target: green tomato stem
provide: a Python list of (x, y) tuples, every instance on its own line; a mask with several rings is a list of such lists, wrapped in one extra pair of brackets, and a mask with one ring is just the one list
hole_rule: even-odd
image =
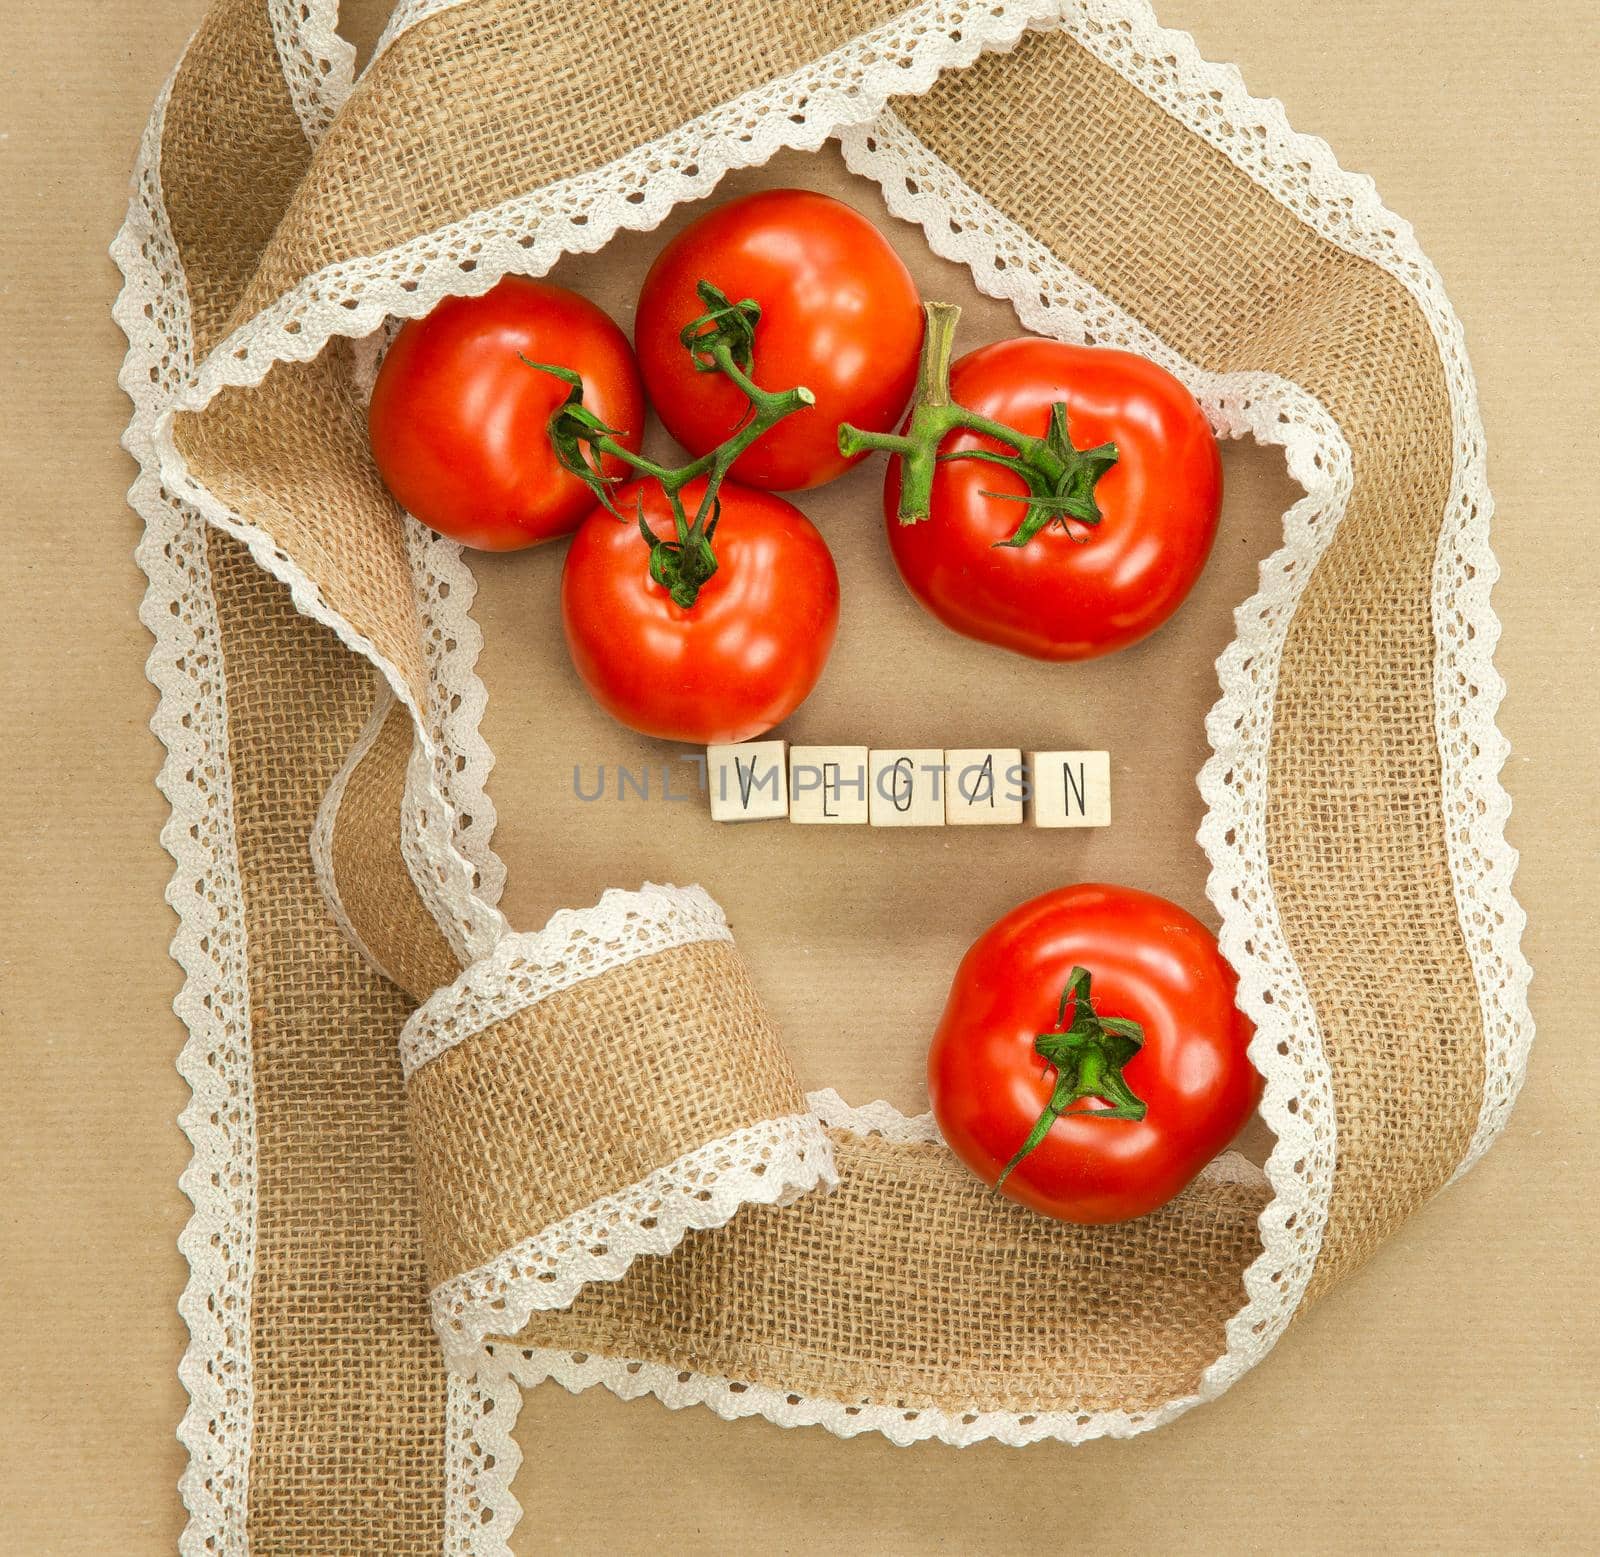
[[(674, 519), (674, 539), (662, 540), (651, 531), (640, 502), (636, 517), (641, 536), (649, 550), (649, 573), (682, 608), (689, 609), (717, 566), (712, 540), (720, 510), (719, 490), (733, 464), (751, 445), (785, 417), (815, 404), (815, 396), (805, 385), (771, 393), (758, 387), (747, 373), (759, 308), (751, 301), (734, 304), (704, 280), (696, 288), (710, 312), (684, 328), (680, 338), (700, 371), (720, 371), (744, 393), (750, 405), (737, 430), (719, 446), (677, 468), (664, 466), (630, 450), (582, 404), (582, 379), (570, 370), (523, 359), (531, 367), (556, 375), (569, 385), (568, 397), (550, 418), (549, 435), (561, 464), (591, 487), (600, 503), (622, 520), (612, 497), (616, 478), (605, 475), (602, 463), (607, 456), (657, 483), (667, 497)], [(689, 483), (703, 476), (707, 484), (691, 521), (679, 496)]]
[[(1044, 437), (1033, 437), (951, 401), (949, 379), (959, 307), (934, 301), (924, 305), (925, 330), (911, 415), (904, 434), (869, 432), (847, 423), (839, 425), (839, 448), (848, 458), (877, 449), (901, 460), (898, 522), (907, 525), (929, 518), (935, 472), (940, 461), (972, 459), (999, 465), (1022, 477), (1028, 495), (987, 493), (996, 499), (1026, 502), (1028, 507), (1016, 531), (997, 545), (1023, 546), (1048, 524), (1057, 523), (1077, 540), (1084, 540), (1066, 522), (1071, 519), (1092, 529), (1102, 518), (1094, 493), (1095, 484), (1118, 459), (1117, 447), (1109, 442), (1091, 450), (1078, 450), (1070, 440), (1065, 403), (1052, 405), (1050, 428)], [(939, 453), (945, 439), (958, 430), (989, 437), (1011, 451), (1009, 455), (982, 449)]]

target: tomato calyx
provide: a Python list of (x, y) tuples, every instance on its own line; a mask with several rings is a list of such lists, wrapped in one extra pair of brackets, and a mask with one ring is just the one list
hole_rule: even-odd
[(1029, 496), (986, 491), (984, 495), (997, 500), (1028, 503), (1027, 512), (1014, 534), (994, 544), (1013, 548), (1025, 545), (1042, 529), (1055, 523), (1080, 545), (1089, 539), (1069, 526), (1069, 518), (1091, 528), (1098, 526), (1103, 517), (1094, 493), (1097, 482), (1118, 460), (1117, 446), (1109, 442), (1088, 450), (1078, 450), (1071, 441), (1065, 404), (1056, 401), (1051, 408), (1049, 428), (1043, 439), (1036, 441), (1027, 457), (1007, 457), (976, 449), (950, 457), (986, 460), (1019, 473), (1029, 487)]
[[(1053, 403), (1046, 435), (1036, 438), (951, 401), (949, 379), (959, 307), (934, 301), (923, 305), (926, 323), (916, 391), (907, 432), (899, 434), (872, 433), (843, 422), (838, 429), (839, 448), (847, 457), (871, 450), (884, 451), (902, 460), (898, 519), (901, 524), (914, 524), (929, 517), (935, 469), (940, 462), (967, 459), (995, 464), (1019, 476), (1027, 488), (1026, 495), (985, 491), (985, 497), (1028, 505), (1018, 528), (995, 546), (1015, 548), (1026, 545), (1047, 526), (1058, 526), (1079, 544), (1089, 540), (1073, 524), (1093, 530), (1103, 517), (1095, 496), (1096, 484), (1120, 457), (1112, 441), (1082, 451), (1072, 444), (1064, 402)], [(982, 448), (940, 453), (942, 442), (956, 430), (984, 435), (1013, 451), (1005, 454)]]
[[(744, 393), (750, 405), (732, 436), (699, 458), (677, 467), (667, 467), (633, 452), (618, 442), (619, 435), (584, 405), (582, 377), (567, 368), (523, 359), (529, 367), (556, 376), (568, 385), (568, 396), (550, 417), (547, 434), (560, 464), (589, 486), (602, 506), (624, 523), (628, 517), (615, 506), (614, 489), (625, 478), (606, 474), (601, 460), (607, 455), (661, 486), (673, 515), (674, 536), (663, 540), (650, 529), (640, 497), (635, 518), (649, 552), (648, 573), (684, 610), (693, 607), (702, 586), (716, 573), (717, 561), (712, 543), (720, 511), (719, 488), (736, 459), (778, 421), (815, 403), (815, 397), (805, 385), (771, 393), (758, 387), (750, 377), (759, 304), (749, 299), (736, 303), (704, 279), (696, 289), (708, 312), (685, 326), (679, 337), (699, 371), (723, 373)], [(687, 514), (680, 495), (688, 483), (705, 476), (705, 488), (692, 520)]]
[[(998, 1189), (1024, 1158), (1041, 1143), (1058, 1118), (1065, 1117), (1113, 1121), (1141, 1121), (1146, 1115), (1146, 1104), (1132, 1092), (1122, 1074), (1123, 1068), (1144, 1045), (1143, 1025), (1131, 1019), (1099, 1016), (1091, 1002), (1091, 974), (1085, 967), (1075, 966), (1063, 991), (1054, 1030), (1037, 1035), (1033, 1050), (1056, 1071), (1056, 1082), (1049, 1101), (1023, 1143), (1002, 1170), (994, 1186)], [(1088, 1097), (1102, 1099), (1109, 1107), (1073, 1109), (1071, 1104)], [(1068, 1005), (1072, 1005), (1072, 1022), (1067, 1024)]]
[(761, 305), (751, 297), (734, 304), (711, 283), (701, 279), (695, 290), (708, 311), (687, 324), (679, 332), (679, 341), (690, 354), (696, 372), (728, 371), (724, 360), (746, 376), (753, 370), (755, 328), (761, 317)]

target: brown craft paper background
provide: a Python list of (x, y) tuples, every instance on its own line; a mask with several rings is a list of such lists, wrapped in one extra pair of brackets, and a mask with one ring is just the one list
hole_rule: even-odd
[[(1577, 1537), (1594, 1502), (1581, 1401), (1595, 1368), (1593, 1333), (1563, 1318), (1582, 1311), (1590, 1256), (1580, 1236), (1593, 1160), (1555, 1090), (1582, 1091), (1576, 1021), (1585, 988), (1555, 971), (1593, 932), (1590, 788), (1559, 759), (1592, 751), (1592, 686), (1569, 675), (1578, 638), (1560, 611), (1588, 579), (1562, 431), (1536, 426), (1525, 409), (1547, 386), (1519, 332), (1555, 330), (1564, 292), (1576, 300), (1580, 272), (1550, 258), (1579, 218), (1542, 189), (1540, 165), (1580, 169), (1578, 90), (1525, 34), (1515, 45), (1549, 83), (1532, 108), (1497, 84), (1465, 106), (1437, 87), (1425, 99), (1460, 117), (1460, 134), (1411, 144), (1428, 111), (1383, 87), (1418, 84), (1386, 14), (1352, 6), (1307, 26), (1248, 7), (1221, 32), (1167, 7), (1166, 21), (1199, 27), (1208, 54), (1242, 57), (1257, 89), (1301, 91), (1300, 127), (1329, 131), (1347, 163), (1374, 167), (1392, 204), (1420, 217), (1431, 189), (1445, 245), (1421, 228), (1468, 322), (1496, 447), (1522, 455), (1493, 467), (1510, 579), (1496, 597), (1507, 622), (1508, 730), (1523, 749), (1558, 759), (1508, 776), (1518, 795), (1552, 803), (1521, 881), (1536, 927), (1530, 951), (1547, 976), (1545, 1087), (1538, 1066), (1515, 1126), (1490, 1162), (1287, 1341), (1272, 1366), (1208, 1412), (1144, 1443), (1034, 1452), (894, 1450), (614, 1403), (544, 1391), (526, 1408), (523, 1498), (541, 1514), (521, 1535), (538, 1550), (539, 1528), (565, 1531), (574, 1545), (705, 1544), (730, 1528), (785, 1545), (799, 1531), (897, 1549), (1018, 1547), (1036, 1531), (1041, 1464), (1102, 1489), (1084, 1532), (1120, 1513), (1125, 1534), (1224, 1546), (1298, 1522), (1306, 1546), (1501, 1536), (1509, 1524), (1534, 1544)], [(173, 986), (157, 899), (167, 866), (152, 844), (161, 802), (143, 787), (155, 760), (141, 727), (150, 696), (133, 671), (145, 648), (130, 611), (142, 584), (123, 559), (131, 529), (112, 494), (126, 473), (110, 446), (124, 409), (105, 386), (120, 345), (106, 321), (62, 310), (66, 282), (93, 293), (104, 266), (77, 248), (114, 224), (131, 135), (183, 31), (160, 14), (88, 32), (88, 50), (56, 40), (28, 84), (47, 108), (81, 85), (73, 116), (51, 115), (12, 136), (16, 151), (40, 147), (47, 181), (21, 182), (23, 223), (6, 258), (30, 284), (10, 306), (34, 371), (13, 404), (28, 457), (13, 489), (33, 549), (7, 579), (31, 736), (9, 861), (44, 909), (18, 925), (8, 983), (7, 1106), (17, 1114), (3, 1166), (19, 1207), (4, 1275), (8, 1314), (59, 1315), (75, 1336), (94, 1332), (104, 1288), (76, 1285), (85, 1247), (124, 1273), (126, 1312), (160, 1317), (180, 1280), (170, 1241), (187, 1208), (165, 1187), (187, 1151), (167, 1125), (183, 1089), (164, 1069), (173, 1041), (122, 1014), (154, 1009)], [(156, 1317), (119, 1328), (117, 1362), (108, 1372), (31, 1321), (6, 1333), (18, 1431), (83, 1429), (89, 1464), (68, 1445), (28, 1476), (15, 1550), (171, 1548), (177, 1322)], [(1508, 43), (1487, 20), (1455, 39), (1414, 19), (1416, 56), (1472, 67)], [(64, 432), (107, 497), (104, 526), (85, 537), (81, 501), (57, 455)], [(1441, 189), (1436, 160), (1489, 129), (1506, 152), (1502, 167), (1462, 166), (1459, 188)], [(1372, 29), (1365, 84), (1325, 76), (1328, 57), (1351, 57), (1364, 20)], [(517, 812), (506, 789), (515, 740), (488, 728), (503, 764), (495, 790), (510, 827)], [(63, 13), (28, 6), (21, 44), (52, 39)], [(1484, 235), (1485, 178), (1515, 219)], [(1495, 1451), (1515, 1433), (1524, 1461), (1513, 1477)], [(1506, 300), (1511, 255), (1528, 260), (1516, 303)], [(134, 36), (147, 39), (132, 88), (124, 53)], [(1378, 1500), (1346, 1491), (1372, 1475), (1392, 1493)], [(851, 1076), (833, 1059), (822, 1076), (856, 1096)], [(1165, 1489), (1148, 1507), (1131, 1504), (1138, 1483)], [(805, 1017), (786, 1023), (804, 1056)], [(1333, 93), (1335, 123), (1314, 117)], [(72, 255), (56, 275), (47, 250)], [(852, 738), (836, 721), (821, 736)]]

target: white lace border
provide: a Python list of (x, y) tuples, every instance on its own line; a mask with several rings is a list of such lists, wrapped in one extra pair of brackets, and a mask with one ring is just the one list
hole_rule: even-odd
[(437, 1285), (430, 1295), (430, 1314), (450, 1366), (474, 1372), (482, 1344), (488, 1335), (515, 1335), (535, 1312), (568, 1307), (587, 1284), (619, 1280), (639, 1256), (671, 1254), (689, 1231), (722, 1227), (745, 1205), (785, 1206), (814, 1189), (833, 1190), (838, 1182), (831, 1141), (821, 1120), (811, 1112), (758, 1121), (690, 1151), (631, 1185), (557, 1221), (477, 1267)]
[(698, 885), (686, 888), (648, 883), (638, 890), (608, 889), (592, 908), (558, 911), (540, 931), (505, 935), (488, 957), (476, 963), (418, 1007), (402, 1030), (398, 1044), (405, 1078), (466, 1039), (559, 992), (655, 953), (698, 942), (731, 942), (732, 936), (722, 909)]

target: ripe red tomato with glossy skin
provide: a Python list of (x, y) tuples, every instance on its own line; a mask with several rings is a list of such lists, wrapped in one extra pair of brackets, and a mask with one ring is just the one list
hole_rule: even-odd
[[(381, 364), (369, 408), (369, 435), (377, 469), (397, 501), (420, 521), (464, 544), (494, 551), (522, 548), (573, 531), (594, 504), (586, 485), (559, 465), (548, 439), (547, 422), (568, 394), (568, 385), (520, 360), (564, 365), (582, 376), (584, 404), (618, 432), (618, 441), (636, 452), (644, 427), (643, 391), (631, 349), (621, 330), (592, 302), (566, 289), (524, 277), (506, 276), (482, 297), (445, 299), (427, 317), (404, 324)], [(624, 469), (615, 459), (605, 462), (612, 475)]]
[[(975, 941), (958, 970), (930, 1051), (928, 1071), (931, 1106), (949, 1147), (985, 1182), (993, 1185), (1050, 1102), (1056, 1073), (1033, 1049), (1036, 1036), (1055, 1030), (1059, 1001), (1075, 966), (1092, 974), (1091, 1005), (1098, 1016), (1133, 1019), (1143, 1027), (1143, 1045), (1122, 1070), (1128, 1086), (1147, 1107), (1143, 1120), (1059, 1117), (1001, 1185), (1000, 1192), (1050, 1217), (1080, 1223), (1108, 1223), (1146, 1215), (1180, 1193), (1245, 1124), (1261, 1095), (1261, 1079), (1245, 1053), (1254, 1027), (1235, 1005), (1236, 979), (1209, 931), (1188, 913), (1161, 897), (1118, 886), (1085, 884), (1045, 893), (1008, 913)], [(1084, 1099), (1073, 1108), (1104, 1109), (1099, 1099)]]
[[(833, 559), (821, 535), (799, 510), (778, 496), (725, 481), (719, 491), (721, 511), (713, 541), (718, 566), (688, 609), (649, 576), (649, 551), (633, 518), (623, 521), (597, 505), (579, 529), (568, 551), (560, 589), (563, 626), (574, 667), (596, 701), (622, 723), (651, 737), (702, 744), (744, 741), (766, 731), (792, 713), (815, 686), (831, 650), (838, 620), (839, 586)], [(620, 488), (613, 499), (622, 514), (635, 515), (641, 495), (648, 525), (658, 538), (671, 539), (675, 533), (670, 507), (658, 484), (645, 480)], [(704, 489), (703, 480), (685, 486), (681, 500), (692, 519)]]
[(755, 331), (753, 379), (760, 388), (775, 392), (803, 385), (816, 395), (816, 406), (784, 419), (741, 456), (732, 471), (740, 483), (772, 490), (798, 490), (832, 480), (856, 461), (838, 452), (837, 427), (842, 420), (879, 433), (894, 428), (913, 390), (923, 325), (916, 285), (898, 255), (869, 220), (844, 203), (809, 190), (772, 190), (729, 201), (694, 221), (662, 250), (643, 283), (633, 335), (647, 391), (666, 429), (697, 458), (728, 438), (745, 415), (748, 403), (738, 387), (718, 372), (700, 372), (679, 338), (681, 329), (707, 311), (695, 289), (701, 279), (716, 285), (734, 302), (753, 297), (763, 309)]
[[(1027, 505), (984, 496), (986, 491), (1026, 495), (1026, 485), (1015, 473), (981, 460), (942, 462), (934, 479), (930, 518), (910, 525), (898, 521), (899, 459), (891, 459), (885, 485), (885, 515), (891, 550), (909, 591), (936, 617), (965, 636), (1046, 660), (1081, 660), (1126, 648), (1156, 629), (1179, 607), (1203, 569), (1216, 534), (1223, 476), (1216, 441), (1200, 407), (1182, 384), (1158, 365), (1130, 353), (1024, 337), (979, 348), (953, 364), (950, 385), (953, 402), (1034, 437), (1046, 434), (1052, 402), (1066, 403), (1071, 441), (1081, 450), (1114, 441), (1120, 457), (1094, 488), (1104, 519), (1092, 529), (1070, 520), (1073, 535), (1051, 524), (1020, 548), (995, 545), (1017, 531)], [(941, 452), (975, 448), (1010, 453), (993, 439), (961, 430), (944, 441)]]

